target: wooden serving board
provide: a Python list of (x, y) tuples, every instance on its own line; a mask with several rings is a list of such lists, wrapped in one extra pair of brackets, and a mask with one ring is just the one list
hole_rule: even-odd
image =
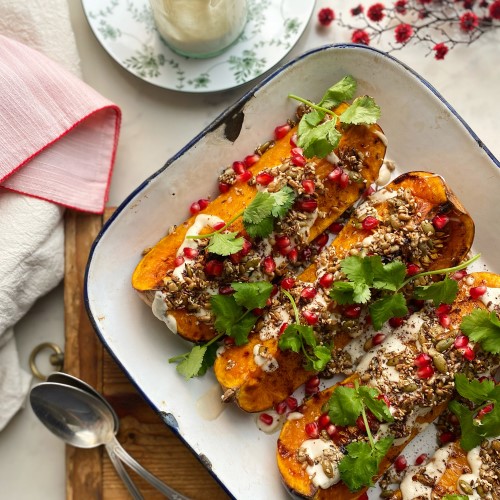
[[(83, 301), (83, 289), (84, 273), (91, 245), (103, 224), (103, 220), (113, 212), (109, 210), (104, 216), (83, 214), (67, 210), (65, 224), (65, 268), (64, 291), (65, 315), (65, 348), (64, 371), (82, 379), (102, 393), (115, 409), (120, 419), (120, 428), (117, 438), (127, 451), (146, 468), (166, 483), (190, 498), (217, 500), (229, 497), (191, 452), (163, 422), (141, 397), (103, 347), (89, 321)], [(66, 500), (82, 500), (95, 499), (114, 500), (131, 498), (127, 490), (116, 473), (103, 448), (91, 449), (79, 449), (68, 446), (66, 450)], [(147, 500), (165, 497), (130, 470), (132, 477)]]

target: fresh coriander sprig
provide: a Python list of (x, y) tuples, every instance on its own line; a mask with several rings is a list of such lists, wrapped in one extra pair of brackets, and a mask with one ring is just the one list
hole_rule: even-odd
[[(477, 446), (479, 446), (484, 439), (490, 437), (498, 437), (500, 433), (500, 386), (489, 380), (468, 380), (464, 374), (455, 374), (455, 389), (463, 398), (467, 399), (473, 403), (475, 407), (473, 410), (455, 400), (451, 401), (449, 405), (450, 410), (456, 415), (459, 420), (461, 429), (461, 438), (460, 442), (463, 449), (469, 451)], [(491, 411), (485, 412), (479, 419), (480, 411), (491, 404), (492, 406)]]
[(368, 442), (359, 441), (353, 442), (346, 446), (347, 454), (339, 463), (339, 470), (341, 478), (351, 491), (356, 491), (365, 486), (371, 486), (373, 482), (373, 477), (377, 474), (380, 463), (392, 444), (394, 437), (388, 436), (376, 441), (373, 436), (370, 429), (366, 409), (368, 408), (379, 421), (393, 423), (394, 419), (383, 399), (378, 399), (379, 391), (372, 387), (360, 386), (358, 380), (354, 380), (354, 387), (339, 386), (335, 390), (327, 403), (327, 411), (332, 422), (337, 425), (355, 425), (358, 417), (362, 417), (368, 437)]
[(230, 284), (235, 291), (232, 295), (215, 295), (211, 297), (212, 311), (215, 317), (215, 328), (218, 334), (205, 344), (194, 346), (189, 352), (170, 358), (168, 363), (177, 363), (177, 371), (187, 379), (204, 374), (209, 367), (213, 365), (218, 346), (217, 341), (226, 334), (235, 339), (236, 346), (248, 342), (248, 336), (259, 318), (251, 312), (255, 309), (265, 307), (273, 288), (272, 283), (264, 282), (240, 283)]
[(291, 350), (297, 353), (302, 352), (306, 360), (305, 368), (308, 370), (321, 371), (325, 368), (328, 362), (331, 358), (331, 346), (318, 345), (317, 340), (312, 327), (307, 325), (301, 325), (299, 312), (293, 296), (286, 290), (281, 290), (290, 301), (294, 312), (295, 319), (295, 323), (288, 325), (279, 340), (278, 346), (282, 350)]
[[(334, 283), (330, 291), (330, 297), (341, 305), (357, 303), (362, 304), (368, 303), (372, 297), (372, 290), (382, 291), (385, 295), (370, 304), (369, 310), (373, 326), (378, 331), (386, 321), (393, 317), (403, 317), (409, 312), (404, 296), (400, 291), (412, 281), (420, 277), (432, 275), (447, 275), (465, 268), (479, 258), (480, 253), (469, 260), (457, 266), (443, 269), (422, 272), (406, 278), (406, 265), (400, 261), (393, 261), (383, 265), (380, 256), (369, 256), (365, 257), (355, 256), (348, 257), (341, 262), (341, 269), (346, 275), (349, 281), (339, 281)], [(416, 287), (413, 295), (420, 300), (432, 300), (436, 306), (442, 303), (450, 304), (455, 300), (458, 290), (458, 286), (456, 281), (446, 276), (444, 280), (426, 286)]]
[(496, 354), (500, 354), (500, 320), (494, 311), (490, 312), (483, 309), (474, 309), (471, 314), (463, 318), (459, 329), (472, 340), (479, 343), (484, 351)]
[[(294, 94), (289, 94), (289, 98), (299, 101), (311, 108), (311, 111), (303, 115), (299, 123), (297, 133), (297, 145), (303, 149), (303, 153), (307, 158), (317, 157), (322, 158), (326, 156), (338, 146), (342, 134), (336, 127), (338, 119), (343, 124), (374, 124), (380, 116), (380, 109), (369, 95), (356, 98), (348, 109), (346, 109), (339, 117), (332, 109), (341, 103), (353, 99), (357, 86), (357, 82), (352, 76), (348, 75), (327, 90), (321, 101), (317, 104)], [(331, 119), (325, 120), (326, 115)]]
[(286, 186), (274, 193), (262, 192), (258, 192), (248, 207), (234, 215), (224, 226), (212, 232), (201, 235), (187, 235), (186, 239), (210, 239), (207, 248), (209, 252), (223, 256), (231, 255), (238, 252), (243, 248), (244, 238), (238, 236), (238, 232), (224, 232), (233, 222), (242, 217), (245, 229), (249, 236), (253, 238), (258, 237), (267, 237), (273, 231), (275, 219), (284, 217), (292, 207), (296, 194), (292, 188)]

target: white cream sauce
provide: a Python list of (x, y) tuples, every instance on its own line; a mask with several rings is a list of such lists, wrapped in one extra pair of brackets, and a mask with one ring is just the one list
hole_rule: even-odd
[(260, 329), (259, 334), (260, 341), (264, 341), (269, 339), (278, 337), (279, 331), (283, 323), (290, 323), (290, 314), (281, 306), (273, 310), (273, 314), (276, 314), (281, 321), (281, 322), (277, 327), (274, 322), (267, 313), (264, 317), (264, 326)]
[(376, 205), (388, 200), (397, 196), (397, 191), (390, 191), (386, 189), (382, 189), (380, 190), (375, 192), (369, 196), (368, 200), (374, 205)]
[(209, 388), (196, 402), (196, 409), (199, 416), (206, 420), (215, 420), (228, 405), (222, 402), (222, 392), (220, 384), (216, 383)]
[[(459, 485), (460, 481), (464, 481), (470, 485), (474, 488), (480, 476), (480, 471), (482, 463), (480, 456), (481, 447), (477, 446), (468, 452), (467, 456), (467, 460), (469, 465), (471, 469), (471, 473), (461, 475), (457, 482), (458, 488), (461, 494), (465, 494), (465, 492), (461, 489)], [(473, 494), (469, 494), (469, 499), (476, 500), (480, 500), (480, 497), (474, 489)]]
[(378, 177), (375, 182), (377, 186), (383, 186), (387, 184), (390, 180), (391, 179), (392, 171), (387, 163), (384, 162), (381, 168), (380, 168)]
[(312, 483), (317, 487), (324, 489), (328, 488), (340, 481), (340, 474), (338, 466), (338, 462), (332, 463), (333, 473), (331, 478), (326, 475), (319, 460), (317, 464), (315, 459), (323, 457), (324, 450), (330, 449), (339, 455), (339, 451), (335, 444), (331, 441), (325, 441), (321, 439), (310, 439), (303, 442), (300, 448), (313, 460), (314, 464), (307, 466), (306, 471), (311, 479)]
[(257, 427), (263, 432), (267, 434), (271, 434), (280, 428), (284, 416), (279, 415), (275, 410), (269, 410), (262, 412), (272, 417), (272, 422), (269, 424), (264, 423), (260, 418), (261, 413), (257, 415), (256, 419)]
[(333, 151), (327, 155), (326, 160), (330, 163), (337, 166), (340, 161), (339, 157), (338, 157), (334, 151)]
[(152, 311), (155, 317), (164, 322), (171, 331), (175, 334), (177, 333), (177, 326), (176, 319), (171, 315), (167, 314), (167, 306), (165, 302), (165, 294), (160, 291), (156, 291), (152, 305)]
[(492, 288), (488, 287), (484, 295), (482, 295), (480, 299), (488, 310), (492, 311), (500, 307), (500, 288)]
[(263, 348), (262, 344), (256, 344), (253, 349), (254, 362), (257, 366), (261, 367), (264, 372), (269, 373), (276, 371), (278, 369), (279, 365), (276, 359), (272, 355), (267, 353), (267, 347), (266, 351), (263, 355), (260, 353), (262, 346)]
[(386, 136), (379, 130), (375, 130), (374, 133), (382, 142), (384, 145), (385, 146), (387, 147), (388, 144), (388, 140)]

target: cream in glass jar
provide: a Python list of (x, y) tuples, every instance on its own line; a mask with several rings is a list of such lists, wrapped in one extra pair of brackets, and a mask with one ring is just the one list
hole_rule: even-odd
[(232, 44), (239, 36), (243, 30), (247, 19), (247, 0), (150, 0), (154, 19), (159, 34), (171, 49), (178, 53), (189, 57), (202, 58), (212, 57), (222, 52)]

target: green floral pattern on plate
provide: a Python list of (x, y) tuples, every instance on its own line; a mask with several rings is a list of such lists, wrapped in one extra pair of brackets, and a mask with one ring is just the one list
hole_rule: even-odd
[(181, 56), (170, 50), (157, 33), (148, 0), (83, 0), (84, 9), (94, 34), (105, 49), (118, 63), (136, 76), (160, 87), (188, 92), (208, 92), (224, 90), (243, 84), (261, 75), (280, 61), (293, 47), (303, 32), (312, 13), (315, 0), (248, 0), (249, 5), (248, 20), (243, 32), (237, 41), (226, 51), (218, 56), (208, 59), (194, 59)]

